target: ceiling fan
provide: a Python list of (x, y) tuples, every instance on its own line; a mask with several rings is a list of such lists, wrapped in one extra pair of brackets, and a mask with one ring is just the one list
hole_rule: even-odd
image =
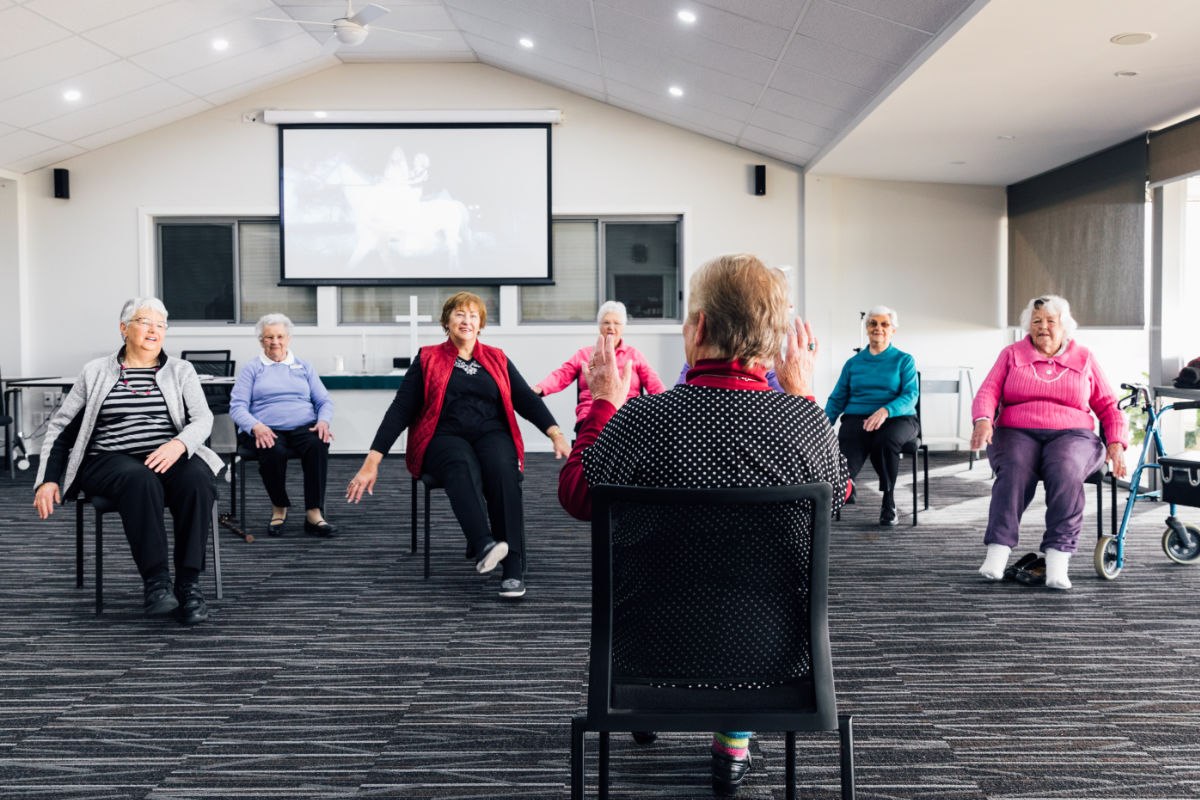
[(345, 16), (337, 18), (332, 21), (321, 21), (286, 18), (276, 18), (256, 17), (257, 20), (265, 21), (328, 26), (333, 28), (333, 33), (326, 42), (326, 46), (332, 46), (338, 43), (350, 46), (358, 45), (365, 41), (370, 30), (380, 30), (404, 36), (439, 41), (438, 37), (424, 34), (371, 25), (373, 21), (389, 13), (389, 9), (376, 4), (368, 4), (356, 13), (352, 10), (352, 0), (347, 0)]

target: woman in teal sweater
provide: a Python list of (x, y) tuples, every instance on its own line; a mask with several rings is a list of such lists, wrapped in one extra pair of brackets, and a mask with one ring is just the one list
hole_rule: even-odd
[[(913, 357), (890, 346), (898, 325), (896, 311), (880, 304), (868, 311), (866, 323), (869, 346), (847, 361), (824, 409), (832, 424), (842, 417), (838, 436), (841, 450), (846, 459), (851, 479), (855, 478), (868, 456), (879, 478), (883, 498), (879, 524), (892, 526), (898, 523), (894, 495), (894, 488), (898, 472), (900, 449), (920, 432), (915, 412), (919, 389), (917, 374)], [(848, 502), (855, 501), (853, 493)]]

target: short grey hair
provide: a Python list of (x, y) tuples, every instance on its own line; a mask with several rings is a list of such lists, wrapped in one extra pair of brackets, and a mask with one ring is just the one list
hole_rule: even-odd
[(598, 325), (602, 323), (604, 316), (609, 313), (615, 313), (619, 316), (621, 325), (627, 324), (627, 312), (625, 304), (619, 301), (607, 301), (599, 307), (596, 319)]
[(165, 320), (168, 316), (168, 310), (159, 298), (151, 296), (144, 296), (132, 298), (126, 301), (122, 308), (120, 315), (120, 322), (127, 324), (133, 320), (138, 311), (149, 310), (162, 314)]
[(261, 339), (263, 335), (265, 328), (272, 325), (283, 325), (288, 335), (292, 335), (293, 324), (291, 320), (284, 314), (276, 312), (263, 315), (257, 322), (255, 328), (257, 338)]
[(1060, 296), (1048, 294), (1032, 298), (1020, 315), (1020, 326), (1027, 333), (1029, 332), (1033, 313), (1035, 309), (1045, 309), (1050, 313), (1058, 315), (1065, 334), (1064, 338), (1070, 340), (1078, 326), (1078, 324), (1071, 314), (1069, 302)]
[(891, 324), (893, 330), (898, 329), (898, 315), (896, 311), (885, 305), (880, 304), (872, 307), (868, 310), (864, 318), (864, 322), (874, 316), (887, 315)]

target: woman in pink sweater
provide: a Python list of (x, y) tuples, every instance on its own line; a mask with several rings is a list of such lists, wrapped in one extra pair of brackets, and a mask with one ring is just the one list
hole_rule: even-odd
[[(624, 371), (626, 363), (632, 363), (632, 378), (629, 397), (637, 396), (643, 389), (650, 394), (662, 393), (666, 390), (663, 384), (642, 354), (623, 340), (623, 332), (627, 319), (627, 313), (624, 304), (618, 301), (608, 301), (601, 305), (597, 315), (597, 320), (601, 336), (614, 335), (616, 342), (616, 352), (619, 368)], [(578, 432), (592, 405), (592, 396), (586, 380), (586, 370), (594, 348), (590, 346), (579, 350), (566, 362), (542, 381), (531, 388), (538, 394), (544, 396), (558, 392), (577, 381), (579, 387), (575, 431)]]
[[(1068, 566), (1070, 555), (1076, 551), (1086, 501), (1083, 481), (1107, 459), (1117, 477), (1125, 477), (1124, 451), (1130, 442), (1127, 425), (1116, 396), (1089, 350), (1070, 339), (1077, 326), (1066, 300), (1052, 294), (1033, 299), (1021, 314), (1021, 324), (1030, 335), (1003, 350), (977, 393), (971, 410), (975, 421), (970, 448), (979, 449), (986, 444), (989, 461), (996, 474), (985, 537), (988, 552), (979, 571), (988, 581), (1003, 578), (1009, 555), (1018, 542), (1019, 522), (1034, 493), (1039, 479), (1045, 484), (1046, 505), (1045, 530), (1041, 545), (1045, 566), (1045, 585), (1057, 589), (1069, 589)], [(1093, 414), (1099, 418), (1107, 443), (1107, 449), (1094, 430)]]

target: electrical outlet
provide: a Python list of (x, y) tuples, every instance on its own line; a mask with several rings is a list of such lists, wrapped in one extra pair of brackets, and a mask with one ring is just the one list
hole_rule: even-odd
[(50, 391), (43, 392), (43, 408), (52, 408), (54, 405), (55, 393)]

